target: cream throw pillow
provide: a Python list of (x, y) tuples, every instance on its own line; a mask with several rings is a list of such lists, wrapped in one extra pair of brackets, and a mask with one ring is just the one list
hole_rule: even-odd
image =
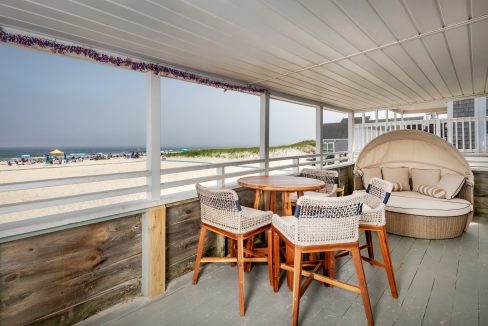
[(401, 183), (399, 182), (395, 182), (394, 184), (393, 182), (393, 186), (392, 190), (393, 192), (397, 192), (402, 191), (403, 188)]
[(465, 177), (460, 175), (447, 174), (443, 176), (442, 176), (440, 180), (435, 187), (436, 188), (444, 189), (446, 192), (446, 199), (451, 199), (455, 197), (459, 192), (464, 184), (465, 180)]
[(418, 189), (419, 185), (434, 186), (439, 182), (441, 175), (440, 169), (421, 169), (411, 168), (412, 184), (412, 191), (419, 191)]
[(361, 170), (363, 174), (362, 178), (364, 187), (366, 189), (369, 183), (369, 180), (374, 177), (381, 179), (382, 179), (381, 167), (373, 167), (371, 168), (364, 168)]
[(382, 170), (383, 179), (392, 183), (400, 183), (402, 186), (402, 190), (405, 191), (410, 191), (409, 176), (409, 169), (406, 167), (383, 167)]
[(418, 186), (418, 192), (425, 195), (436, 198), (441, 199), (445, 199), (446, 197), (446, 190), (443, 189), (421, 184), (421, 185)]

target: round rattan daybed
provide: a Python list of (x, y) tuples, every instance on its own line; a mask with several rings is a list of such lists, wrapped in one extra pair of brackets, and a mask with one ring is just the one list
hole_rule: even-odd
[[(408, 210), (401, 210), (394, 206), (389, 208), (391, 200), (395, 195), (408, 197), (409, 192), (393, 193), (386, 208), (387, 231), (399, 235), (428, 239), (446, 239), (460, 236), (470, 223), (473, 215), (473, 199), (474, 177), (469, 165), (461, 153), (454, 147), (442, 138), (426, 132), (414, 130), (399, 130), (386, 133), (372, 140), (360, 153), (355, 164), (355, 170), (354, 187), (356, 191), (363, 190), (362, 170), (366, 171), (369, 168), (379, 168), (405, 167), (417, 169), (439, 169), (442, 176), (446, 174), (459, 175), (465, 177), (464, 185), (454, 199), (439, 201), (434, 199), (420, 210), (410, 206)], [(429, 212), (436, 212), (432, 206), (443, 208), (442, 214), (435, 213), (429, 214)], [(460, 209), (456, 209), (460, 205), (465, 205)], [(413, 180), (409, 179), (410, 186)]]

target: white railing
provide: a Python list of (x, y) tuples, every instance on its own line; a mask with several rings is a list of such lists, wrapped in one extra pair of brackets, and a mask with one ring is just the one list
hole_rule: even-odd
[(437, 135), (450, 143), (463, 153), (488, 153), (487, 130), (488, 116), (481, 117), (469, 117), (441, 119), (412, 120), (365, 123), (355, 125), (354, 135), (355, 141), (355, 152), (359, 152), (368, 143), (373, 139), (380, 135), (393, 130), (409, 129), (426, 131)]
[[(131, 211), (131, 207), (143, 207), (146, 201), (148, 206), (166, 203), (174, 200), (195, 197), (194, 183), (210, 183), (210, 185), (232, 187), (236, 186), (236, 181), (240, 176), (262, 174), (298, 174), (301, 167), (312, 166), (323, 166), (332, 168), (345, 164), (352, 163), (352, 153), (346, 152), (335, 152), (322, 155), (316, 154), (289, 157), (269, 158), (269, 169), (265, 169), (266, 163), (264, 159), (202, 164), (196, 165), (189, 161), (190, 166), (161, 169), (161, 192), (160, 201), (156, 203), (147, 199), (151, 189), (147, 184), (146, 178), (150, 175), (150, 171), (140, 171), (70, 177), (0, 184), (0, 231), (5, 224), (1, 217), (14, 213), (23, 213), (32, 210), (57, 207), (63, 205), (71, 205), (70, 214), (77, 211), (77, 206), (90, 201), (105, 201), (110, 198), (122, 196), (122, 200), (119, 205), (126, 211)], [(81, 186), (89, 184), (91, 191), (82, 193), (68, 192), (64, 195), (41, 199), (25, 195), (28, 191), (42, 189), (49, 194), (51, 188), (69, 186)], [(115, 189), (101, 190), (97, 188), (100, 183), (113, 180), (122, 181), (129, 181), (131, 185)], [(114, 207), (113, 203), (106, 203), (102, 205), (93, 205), (92, 209), (103, 212), (104, 207)], [(47, 215), (31, 216), (28, 219), (41, 219)], [(15, 193), (15, 196), (10, 196), (11, 201), (5, 200), (7, 193)], [(8, 221), (18, 222), (22, 218), (16, 218)], [(87, 211), (86, 204), (80, 210)], [(56, 212), (55, 216), (63, 216)]]

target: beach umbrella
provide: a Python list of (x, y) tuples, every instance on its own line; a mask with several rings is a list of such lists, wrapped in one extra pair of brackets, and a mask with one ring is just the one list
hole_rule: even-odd
[(49, 153), (49, 154), (54, 155), (61, 155), (65, 153), (59, 150), (60, 149), (56, 149), (50, 152)]

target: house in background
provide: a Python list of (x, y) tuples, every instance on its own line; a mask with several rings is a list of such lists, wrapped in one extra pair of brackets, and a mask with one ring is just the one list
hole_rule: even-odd
[[(353, 150), (349, 149), (348, 142), (348, 118), (343, 118), (340, 122), (328, 123), (323, 123), (323, 133), (324, 137), (323, 142), (323, 146), (324, 152), (339, 152)], [(387, 122), (392, 122), (391, 120), (387, 121), (384, 119), (378, 119), (377, 121), (369, 116), (364, 116), (364, 123), (367, 124), (376, 123), (381, 124)], [(408, 121), (423, 120), (425, 116), (416, 116), (412, 117), (405, 117), (403, 121)], [(362, 123), (362, 117), (355, 117), (354, 122), (355, 125)]]
[[(471, 150), (476, 149), (476, 142), (471, 141), (474, 139), (478, 139), (479, 145), (482, 148), (486, 148), (486, 142), (487, 124), (484, 120), (474, 121), (473, 120), (455, 124), (453, 132), (448, 135), (450, 142), (457, 145), (457, 148), (462, 148)], [(483, 117), (487, 115), (488, 101), (488, 97), (477, 97), (479, 98), (474, 98), (451, 101), (447, 102), (447, 110), (448, 118), (464, 118)]]

